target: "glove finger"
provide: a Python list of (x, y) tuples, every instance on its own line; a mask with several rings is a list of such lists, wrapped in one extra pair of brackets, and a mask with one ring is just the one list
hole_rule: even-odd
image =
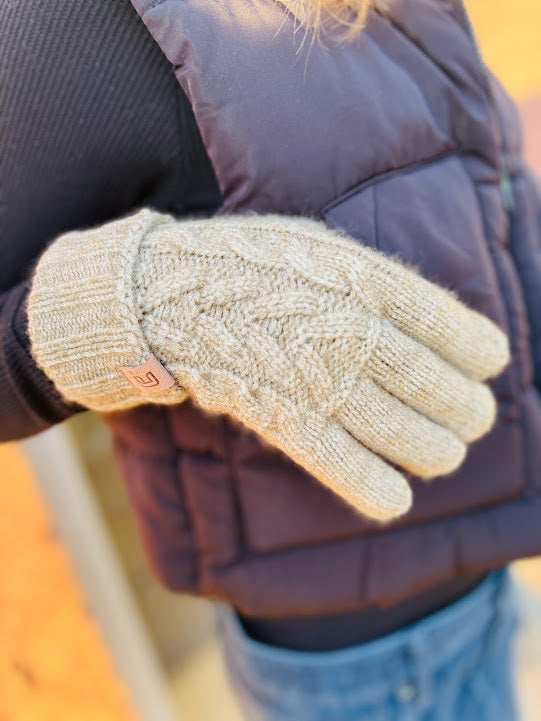
[(354, 387), (340, 408), (335, 409), (334, 415), (364, 446), (422, 478), (429, 478), (449, 473), (457, 468), (464, 459), (466, 449), (464, 443), (451, 431), (435, 423), (405, 404), (385, 390), (370, 378), (364, 377)]
[(363, 275), (362, 285), (357, 285), (365, 305), (378, 315), (385, 317), (401, 330), (427, 346), (472, 379), (481, 381), (500, 373), (509, 361), (509, 346), (507, 337), (497, 325), (483, 315), (470, 309), (448, 291), (418, 275), (413, 271), (390, 259), (365, 249), (373, 258), (368, 269), (360, 270)]
[(386, 520), (400, 516), (410, 508), (412, 500), (411, 489), (402, 475), (361, 444), (336, 420), (305, 408), (299, 413), (297, 405), (289, 398), (278, 393), (267, 385), (249, 391), (243, 379), (221, 369), (216, 369), (202, 377), (192, 369), (185, 374), (177, 373), (178, 379), (200, 406), (214, 413), (228, 413), (261, 435), (262, 439), (281, 450), (321, 482), (362, 513), (375, 519)]
[[(484, 380), (500, 373), (509, 361), (509, 347), (507, 338), (497, 325), (480, 313), (469, 308), (449, 291), (429, 281), (398, 261), (387, 257), (380, 252), (361, 246), (340, 231), (332, 231), (320, 222), (305, 218), (295, 218), (295, 228), (299, 243), (304, 233), (312, 243), (310, 255), (304, 253), (291, 253), (291, 266), (302, 272), (306, 270), (304, 266), (309, 261), (309, 275), (324, 286), (341, 287), (357, 297), (363, 306), (380, 318), (386, 318), (401, 330), (427, 346), (474, 380)], [(280, 217), (268, 216), (280, 226)], [(299, 257), (305, 264), (299, 268)]]
[(410, 507), (412, 502), (412, 491), (403, 476), (356, 440), (337, 420), (314, 413), (303, 418), (298, 424), (282, 425), (278, 431), (272, 431), (273, 443), (325, 485), (362, 513), (374, 519), (387, 520), (403, 515)]
[(365, 367), (368, 375), (390, 393), (428, 418), (452, 431), (465, 442), (473, 441), (486, 433), (494, 422), (496, 410), (495, 400), (488, 387), (467, 377), (428, 348), (386, 322), (382, 327), (377, 343)]

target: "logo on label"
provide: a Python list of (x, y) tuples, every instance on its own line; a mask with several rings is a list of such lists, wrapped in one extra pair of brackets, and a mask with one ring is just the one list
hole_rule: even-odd
[(175, 384), (175, 380), (172, 375), (168, 372), (153, 354), (148, 361), (141, 365), (136, 367), (116, 367), (133, 387), (144, 393), (151, 393), (165, 390), (171, 387)]
[(140, 385), (144, 387), (149, 388), (156, 386), (158, 386), (160, 382), (158, 378), (150, 370), (144, 378), (140, 376), (134, 376), (134, 380)]

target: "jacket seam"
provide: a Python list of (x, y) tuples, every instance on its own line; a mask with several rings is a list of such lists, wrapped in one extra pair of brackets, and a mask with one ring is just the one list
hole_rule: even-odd
[[(417, 43), (413, 37), (411, 37), (404, 26), (400, 24), (392, 14), (388, 14), (386, 18), (390, 25), (392, 25), (401, 36), (436, 68), (454, 87), (460, 86), (456, 78), (432, 55), (423, 47)], [(453, 16), (454, 20), (458, 23), (460, 28), (466, 35), (474, 47), (476, 54), (478, 53), (477, 47), (474, 38), (468, 32), (467, 28), (460, 24), (457, 17)], [(482, 82), (477, 87), (478, 91), (483, 92), (487, 90), (484, 86), (484, 80), (482, 74), (476, 79)]]
[(186, 516), (188, 523), (188, 533), (191, 543), (191, 555), (193, 562), (193, 567), (195, 576), (194, 585), (199, 590), (203, 591), (202, 582), (202, 571), (201, 564), (202, 554), (197, 547), (197, 541), (193, 516), (192, 511), (187, 501), (183, 475), (181, 473), (181, 465), (180, 463), (181, 453), (174, 442), (171, 429), (170, 411), (173, 406), (165, 406), (163, 409), (164, 424), (166, 428), (167, 437), (170, 447), (175, 449), (174, 455), (175, 479), (175, 490), (179, 505), (185, 510)]
[[(511, 311), (506, 289), (509, 285), (503, 282), (500, 261), (497, 257), (497, 253), (507, 253), (514, 273), (518, 274), (518, 270), (514, 262), (514, 258), (508, 249), (504, 247), (495, 247), (491, 241), (486, 243), (490, 260), (498, 286), (499, 293), (502, 299), (511, 339), (516, 339), (518, 335), (514, 315)], [(519, 498), (527, 492), (532, 481), (531, 474), (527, 466), (528, 461), (526, 457), (526, 435), (524, 409), (517, 401), (515, 404), (519, 413), (518, 423), (520, 427), (520, 436), (521, 450), (519, 462), (522, 479), (522, 493), (516, 494), (515, 498)], [(466, 174), (474, 191), (478, 210), (483, 221), (483, 229), (488, 242), (488, 234), (486, 227), (486, 216), (481, 201), (478, 188), (470, 174), (465, 168)], [(513, 398), (517, 399), (522, 397), (520, 379), (515, 368), (509, 368), (509, 376), (513, 391)], [(522, 283), (519, 276), (519, 282), (518, 286), (522, 292), (521, 299), (528, 319), (527, 307), (523, 293)], [(506, 211), (508, 222), (507, 233), (510, 234), (512, 218), (510, 213)]]
[[(235, 541), (236, 546), (235, 553), (237, 561), (243, 557), (245, 553), (250, 551), (247, 541), (247, 537), (241, 503), (234, 460), (233, 459), (233, 443), (228, 423), (227, 416), (223, 415), (221, 423), (222, 423), (225, 460), (227, 468), (230, 494), (235, 517), (236, 536)], [(220, 564), (220, 568), (225, 567)]]
[(151, 10), (162, 5), (164, 5), (170, 0), (156, 0), (147, 6), (143, 12), (143, 17)]
[[(371, 534), (359, 533), (341, 536), (330, 539), (292, 544), (275, 549), (263, 550), (252, 550), (247, 554), (230, 563), (213, 566), (214, 571), (226, 571), (247, 560), (258, 561), (256, 559), (277, 557), (295, 551), (314, 549), (349, 542), (357, 541), (370, 546), (381, 537), (399, 536), (404, 533), (415, 533), (420, 529), (426, 529), (439, 526), (443, 523), (450, 523), (455, 524), (466, 518), (470, 519), (474, 516), (478, 518), (491, 513), (503, 511), (524, 504), (529, 504), (532, 500), (541, 502), (541, 491), (505, 499), (493, 504), (481, 506), (458, 513), (427, 520), (421, 523), (410, 526), (393, 529), (388, 529), (382, 534)], [(453, 557), (456, 561), (454, 550)], [(368, 564), (372, 559), (367, 559)]]
[(369, 188), (375, 184), (396, 176), (418, 170), (430, 165), (454, 156), (459, 157), (464, 154), (468, 155), (471, 153), (465, 153), (456, 147), (418, 161), (409, 162), (401, 166), (382, 171), (362, 180), (361, 182), (356, 184), (343, 192), (331, 201), (322, 207), (321, 214), (327, 213), (340, 204), (348, 200), (355, 195)]

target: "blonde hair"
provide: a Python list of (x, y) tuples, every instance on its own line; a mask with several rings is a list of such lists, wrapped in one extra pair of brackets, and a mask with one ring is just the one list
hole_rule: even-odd
[(302, 26), (315, 31), (315, 35), (319, 40), (321, 31), (333, 25), (340, 25), (347, 29), (342, 34), (342, 40), (352, 40), (359, 35), (366, 23), (370, 9), (376, 9), (383, 12), (388, 11), (391, 0), (280, 0), (281, 4), (285, 6), (288, 11), (292, 13)]

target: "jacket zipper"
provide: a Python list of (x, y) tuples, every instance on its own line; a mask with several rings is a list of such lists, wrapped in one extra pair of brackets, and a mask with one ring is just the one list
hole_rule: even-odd
[(487, 68), (483, 58), (471, 20), (467, 11), (463, 0), (459, 0), (460, 7), (469, 32), (484, 79), (488, 98), (495, 115), (500, 133), (501, 145), (499, 176), (499, 182), (500, 190), (507, 212), (512, 213), (515, 209), (515, 200), (514, 196), (510, 170), (510, 155), (508, 151), (502, 120), (493, 93)]

